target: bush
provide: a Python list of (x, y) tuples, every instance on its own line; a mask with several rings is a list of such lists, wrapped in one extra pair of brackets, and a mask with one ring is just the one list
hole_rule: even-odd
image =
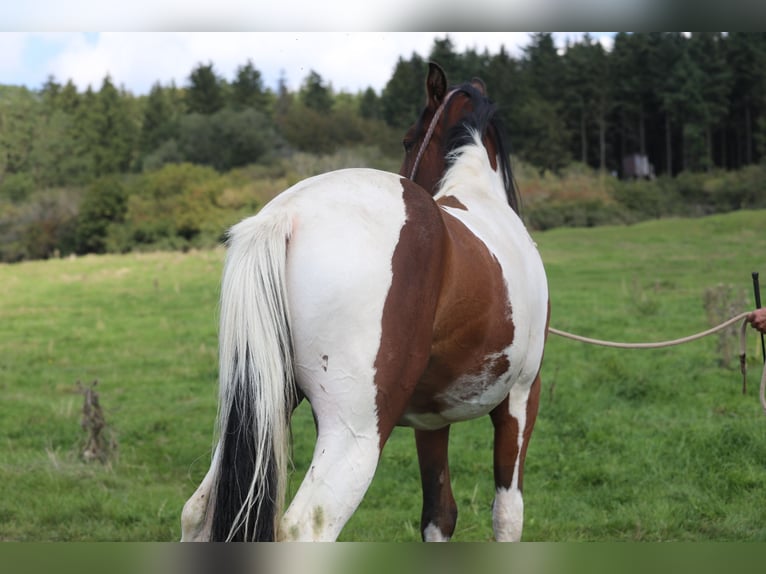
[(124, 221), (109, 227), (104, 243), (109, 250), (124, 252), (136, 249), (184, 249), (192, 246), (213, 245), (221, 234), (220, 227), (224, 214), (219, 204), (219, 197), (225, 188), (226, 178), (209, 167), (184, 163), (166, 165), (156, 171), (146, 172), (133, 178), (127, 186), (127, 198)]
[(147, 171), (158, 170), (167, 164), (176, 163), (181, 163), (183, 160), (183, 155), (175, 139), (170, 139), (163, 142), (160, 146), (143, 158), (142, 165), (142, 170)]
[(633, 222), (633, 216), (620, 205), (613, 203), (607, 203), (600, 200), (588, 200), (586, 201), (573, 201), (553, 202), (545, 204), (538, 203), (523, 212), (525, 222), (530, 229), (542, 231), (558, 227), (591, 227), (603, 225), (613, 225)]
[(106, 240), (110, 224), (123, 222), (126, 211), (126, 192), (120, 179), (116, 176), (109, 176), (97, 180), (86, 189), (77, 219), (75, 235), (76, 251), (81, 254), (88, 253), (102, 253), (106, 251)]
[(666, 178), (661, 178), (654, 181), (648, 181), (642, 180), (621, 182), (613, 188), (612, 195), (616, 202), (632, 215), (635, 220), (654, 219), (673, 214), (675, 210), (674, 205), (676, 201), (674, 195)]
[(189, 114), (183, 117), (180, 123), (178, 149), (184, 161), (211, 166), (217, 170), (223, 171), (264, 160), (284, 147), (284, 143), (278, 135), (272, 123), (263, 113), (251, 108), (240, 110), (225, 108), (211, 115)]
[(14, 262), (31, 259), (44, 259), (60, 254), (64, 254), (74, 251), (75, 242), (74, 238), (76, 219), (80, 197), (79, 189), (53, 189), (34, 193), (22, 204), (0, 203), (0, 262)]
[(0, 184), (0, 198), (7, 197), (10, 201), (18, 203), (26, 199), (35, 189), (35, 183), (31, 174), (27, 173), (13, 173), (3, 177)]

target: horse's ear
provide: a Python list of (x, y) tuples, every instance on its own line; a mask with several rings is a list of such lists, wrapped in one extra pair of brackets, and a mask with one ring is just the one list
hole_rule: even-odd
[(447, 92), (447, 83), (446, 74), (440, 66), (434, 62), (429, 62), (429, 69), (426, 81), (427, 100), (425, 105), (435, 108), (439, 106), (443, 100)]
[(475, 88), (480, 92), (482, 96), (487, 96), (486, 84), (481, 78), (475, 77), (471, 79), (471, 85)]

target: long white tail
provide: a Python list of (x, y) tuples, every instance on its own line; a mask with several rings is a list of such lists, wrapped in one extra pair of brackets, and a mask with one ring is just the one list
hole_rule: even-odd
[(290, 217), (282, 212), (248, 218), (231, 229), (222, 283), (219, 340), (219, 407), (217, 428), (219, 438), (215, 487), (210, 497), (208, 510), (213, 512), (211, 539), (215, 541), (250, 540), (274, 540), (284, 504), (289, 460), (289, 419), (296, 395), (293, 370), (293, 355), (286, 288), (286, 253), (292, 227)]

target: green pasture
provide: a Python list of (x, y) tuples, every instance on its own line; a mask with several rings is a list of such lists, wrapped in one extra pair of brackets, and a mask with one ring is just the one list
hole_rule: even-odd
[[(111, 255), (0, 265), (0, 540), (41, 541), (171, 541), (180, 538), (180, 510), (207, 470), (216, 408), (216, 316), (223, 250), (185, 253)], [(546, 350), (540, 415), (528, 454), (525, 487), (525, 541), (623, 540), (628, 541), (766, 541), (766, 419), (757, 402), (757, 386), (761, 367), (760, 342), (753, 333), (748, 340), (749, 392), (743, 397), (737, 360), (718, 336), (666, 350), (611, 350), (551, 337)], [(630, 226), (556, 230), (534, 234), (548, 271), (552, 304), (552, 326), (598, 338), (632, 341), (663, 340), (708, 329), (712, 294), (725, 294), (719, 320), (752, 307), (751, 271), (760, 269), (766, 284), (766, 211), (742, 211), (708, 218), (656, 220)], [(342, 535), (343, 540), (419, 541), (420, 489), (412, 431), (398, 428), (385, 450), (372, 487)], [(452, 428), (451, 467), (459, 515), (455, 541), (491, 540), (492, 467), (490, 421), (486, 418)], [(81, 461), (79, 451), (87, 433), (81, 427), (83, 397), (76, 381), (88, 385), (95, 379), (109, 434), (117, 445), (107, 463)], [(314, 439), (313, 421), (304, 403), (294, 419), (294, 490), (310, 458)]]

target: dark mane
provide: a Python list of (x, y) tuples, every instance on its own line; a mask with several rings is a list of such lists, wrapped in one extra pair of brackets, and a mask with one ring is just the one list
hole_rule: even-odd
[(509, 204), (516, 213), (520, 213), (520, 200), (511, 167), (509, 154), (505, 143), (506, 137), (505, 130), (496, 112), (497, 108), (494, 103), (469, 82), (453, 87), (470, 97), (473, 111), (458, 124), (452, 127), (447, 135), (445, 148), (448, 168), (456, 160), (452, 152), (460, 147), (473, 143), (472, 132), (477, 131), (483, 135), (488, 129), (493, 133), (499, 157), (499, 167), (502, 174), (507, 197)]

